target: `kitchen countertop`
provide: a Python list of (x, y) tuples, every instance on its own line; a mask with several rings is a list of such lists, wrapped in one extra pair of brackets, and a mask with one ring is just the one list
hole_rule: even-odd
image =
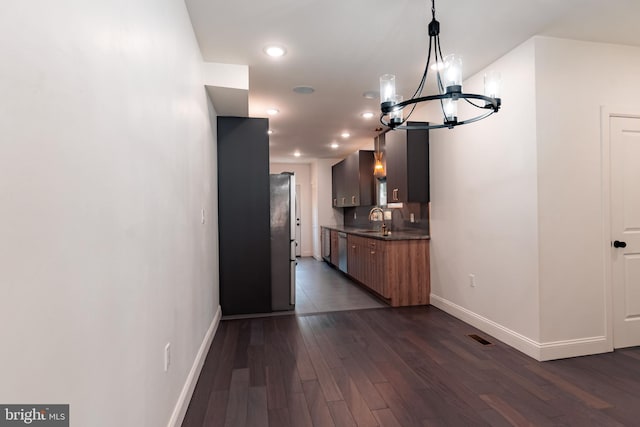
[(430, 235), (423, 230), (416, 229), (412, 230), (392, 231), (387, 236), (383, 236), (381, 230), (376, 230), (344, 226), (322, 226), (322, 227), (359, 236), (389, 241), (402, 240), (426, 240), (430, 239)]

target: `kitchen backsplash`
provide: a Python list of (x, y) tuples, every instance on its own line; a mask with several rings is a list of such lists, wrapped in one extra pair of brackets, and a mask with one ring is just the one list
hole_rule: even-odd
[[(393, 231), (416, 229), (423, 230), (429, 234), (429, 203), (404, 203), (402, 208), (384, 208), (383, 211), (392, 211), (392, 221), (387, 220), (383, 222)], [(360, 207), (344, 208), (344, 226), (358, 227), (365, 229), (372, 229), (381, 227), (382, 221), (369, 221), (369, 212), (375, 206), (362, 206)], [(414, 222), (411, 222), (411, 214), (413, 214)]]

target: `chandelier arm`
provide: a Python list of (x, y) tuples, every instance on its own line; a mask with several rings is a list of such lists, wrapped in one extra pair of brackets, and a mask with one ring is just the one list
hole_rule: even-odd
[[(429, 39), (428, 55), (424, 71), (421, 79), (419, 84), (411, 98), (415, 100), (416, 96), (421, 96), (428, 74), (429, 65), (431, 57), (432, 45), (432, 36), (430, 36)], [(415, 110), (417, 104), (413, 104), (411, 110), (402, 121), (401, 125), (405, 123), (411, 116)], [(381, 123), (385, 124), (382, 120), (383, 115), (381, 118)]]
[(437, 41), (437, 50), (438, 48), (437, 54), (439, 54), (442, 61), (443, 61), (443, 57), (441, 49), (441, 45), (439, 37), (439, 35), (438, 34)]
[[(436, 129), (445, 128), (449, 127), (449, 125), (441, 124), (430, 124), (426, 126), (422, 125), (406, 125), (402, 124), (404, 125), (398, 125), (393, 127), (392, 129), (409, 130), (429, 130)], [(390, 127), (389, 123), (382, 122), (385, 126)]]
[(444, 106), (443, 99), (440, 99), (439, 102), (441, 109), (441, 110), (443, 117), (446, 117), (446, 113), (444, 109)]
[(392, 129), (403, 130), (431, 130), (438, 129), (447, 128), (450, 126), (443, 124), (431, 124), (427, 126), (421, 126), (417, 125), (415, 126), (411, 125), (407, 125), (397, 126)]
[(493, 98), (478, 94), (462, 93), (446, 93), (444, 94), (432, 95), (411, 99), (395, 104), (381, 108), (383, 115), (385, 115), (393, 111), (404, 108), (410, 105), (416, 104), (421, 102), (448, 99), (476, 99), (485, 101), (488, 105), (484, 106), (477, 106), (477, 108), (486, 109), (492, 109), (495, 113), (499, 110), (501, 103), (500, 98)]
[(457, 125), (461, 125), (468, 124), (481, 120), (495, 113), (496, 112), (492, 110), (480, 115), (473, 118), (458, 122), (457, 121)]
[[(439, 36), (440, 35), (436, 36), (435, 53), (437, 59), (438, 55), (438, 51), (440, 54), (440, 58), (444, 66), (444, 61), (442, 56)], [(437, 80), (438, 88), (439, 93), (441, 94), (445, 92), (442, 82), (441, 77), (440, 68), (441, 67), (437, 66), (438, 72), (438, 76)], [(447, 116), (444, 108), (443, 98), (440, 98), (439, 102), (443, 118)]]
[(396, 126), (392, 129), (405, 130), (429, 130), (445, 128), (450, 128), (479, 121), (495, 113), (494, 111), (490, 111), (485, 113), (467, 120), (461, 121), (454, 124), (438, 124), (418, 125), (402, 125)]
[(429, 64), (431, 56), (432, 41), (432, 37), (429, 37), (429, 44), (427, 61), (425, 67), (421, 80), (416, 90), (412, 96), (412, 99), (416, 97), (417, 96), (421, 96), (426, 80), (427, 77)]
[(468, 99), (466, 97), (464, 100), (471, 105), (477, 108), (486, 108), (480, 105), (476, 104)]
[[(437, 84), (439, 93), (444, 93), (445, 91), (442, 82), (440, 69), (441, 69), (440, 65), (439, 65), (437, 60), (438, 56), (438, 52), (440, 51), (440, 44), (439, 35), (434, 38), (436, 38), (436, 42), (434, 47), (434, 51), (436, 58)], [(444, 64), (444, 63), (441, 52), (440, 53), (440, 62)]]
[(402, 120), (402, 124), (409, 120), (409, 119), (413, 113), (417, 105), (418, 104), (413, 104), (411, 110), (407, 115), (403, 121)]

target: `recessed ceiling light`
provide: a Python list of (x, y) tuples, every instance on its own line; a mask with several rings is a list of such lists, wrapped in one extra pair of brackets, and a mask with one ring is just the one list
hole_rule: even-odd
[(335, 142), (334, 142), (329, 146), (333, 149), (337, 149), (339, 146), (339, 144)]
[(350, 133), (346, 132), (343, 132), (341, 135), (342, 138), (348, 138), (350, 137)]
[(310, 94), (314, 92), (316, 90), (312, 87), (310, 86), (306, 86), (302, 85), (304, 86), (297, 86), (293, 88), (293, 91), (299, 94)]
[(367, 98), (368, 99), (375, 99), (379, 98), (379, 91), (371, 90), (372, 91), (367, 91), (363, 93), (363, 97)]
[(275, 108), (270, 108), (266, 110), (267, 114), (271, 115), (275, 115), (279, 113), (279, 110)]
[(302, 154), (298, 151), (295, 151), (294, 154), (295, 157), (300, 157), (301, 155)]
[(365, 112), (360, 115), (365, 119), (370, 119), (375, 115), (371, 112)]
[(273, 133), (273, 131), (269, 129), (267, 132), (268, 135), (272, 135)]
[(277, 45), (275, 45), (265, 46), (264, 51), (268, 56), (275, 57), (281, 57), (285, 55), (286, 54), (286, 50), (283, 46)]

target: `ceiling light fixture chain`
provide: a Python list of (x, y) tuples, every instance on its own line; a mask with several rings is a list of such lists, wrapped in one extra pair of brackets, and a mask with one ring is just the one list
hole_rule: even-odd
[[(462, 60), (460, 56), (454, 54), (443, 57), (440, 39), (440, 25), (435, 16), (435, 0), (431, 0), (432, 19), (428, 26), (429, 39), (427, 59), (424, 71), (419, 83), (411, 98), (405, 101), (402, 96), (396, 93), (395, 80), (395, 75), (387, 74), (380, 77), (380, 92), (381, 110), (380, 123), (392, 129), (426, 129), (449, 128), (478, 121), (498, 112), (501, 106), (500, 90), (501, 80), (499, 73), (492, 72), (484, 75), (484, 95), (462, 92)], [(405, 124), (414, 111), (417, 104), (430, 101), (438, 101), (443, 115), (443, 124), (412, 125)], [(463, 120), (458, 119), (458, 102), (461, 98), (474, 107), (485, 111), (476, 116)], [(427, 79), (433, 52), (434, 63), (431, 68), (436, 73), (436, 83), (438, 94), (425, 96), (422, 95)], [(404, 118), (403, 109), (411, 105), (409, 113)], [(484, 101), (484, 105), (478, 104), (470, 100), (477, 100)]]

